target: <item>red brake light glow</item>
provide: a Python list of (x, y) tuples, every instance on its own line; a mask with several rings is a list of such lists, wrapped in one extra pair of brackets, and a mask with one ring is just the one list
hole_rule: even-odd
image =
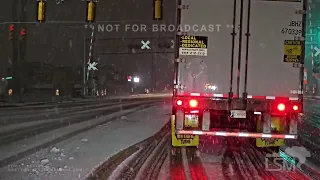
[(177, 100), (177, 102), (176, 102), (178, 106), (181, 106), (182, 105), (182, 101), (181, 100)]
[(296, 111), (300, 108), (296, 105), (294, 105), (293, 108), (294, 111)]
[(193, 108), (198, 106), (198, 101), (193, 99), (189, 101), (189, 102), (190, 107), (194, 107)]
[(277, 107), (279, 111), (284, 111), (285, 109), (285, 105), (281, 103), (280, 104), (279, 103)]

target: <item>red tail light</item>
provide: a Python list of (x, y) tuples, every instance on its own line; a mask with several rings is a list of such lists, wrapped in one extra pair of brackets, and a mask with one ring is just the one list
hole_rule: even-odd
[(299, 109), (300, 108), (296, 105), (294, 105), (293, 108), (294, 111), (298, 111)]
[(189, 103), (190, 107), (194, 108), (198, 106), (198, 101), (193, 99), (189, 101)]
[(177, 100), (176, 103), (179, 107), (180, 106), (184, 103), (180, 100)]
[(284, 111), (285, 109), (285, 105), (283, 103), (279, 103), (281, 104), (278, 104), (277, 109), (280, 111)]

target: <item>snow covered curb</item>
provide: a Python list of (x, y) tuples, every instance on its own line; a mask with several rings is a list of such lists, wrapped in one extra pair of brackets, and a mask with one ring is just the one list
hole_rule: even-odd
[(112, 173), (110, 176), (109, 178), (108, 176), (108, 180), (113, 180), (120, 176), (121, 174), (121, 173), (126, 166), (128, 166), (128, 165), (137, 155), (142, 149), (140, 149), (134, 153), (125, 160), (120, 164), (118, 166)]
[[(155, 159), (152, 158), (157, 156), (157, 152), (159, 152), (159, 149), (162, 148), (163, 148), (163, 144), (166, 143), (167, 139), (168, 136), (172, 134), (167, 134), (159, 143), (157, 146), (152, 152), (141, 167), (135, 178), (135, 180), (138, 180), (143, 179), (144, 174), (143, 174), (146, 170), (148, 167), (146, 166), (151, 166), (149, 165), (153, 163), (151, 162)], [(119, 176), (114, 176), (117, 177)], [(111, 178), (110, 180), (112, 180)]]
[[(128, 149), (131, 149), (136, 148), (136, 150), (129, 155), (124, 159), (119, 162), (121, 162), (110, 174), (108, 178), (108, 180), (110, 180), (118, 178), (121, 174), (126, 166), (126, 164), (130, 163), (135, 156), (143, 149), (146, 142), (150, 142), (150, 138), (151, 139), (155, 136), (163, 131), (163, 129), (169, 126), (169, 120), (165, 125), (161, 127), (161, 129), (151, 135), (146, 137), (146, 138), (138, 142), (132, 143), (130, 145), (120, 149), (113, 153), (106, 159), (102, 161), (86, 174), (82, 180), (89, 180), (96, 179), (100, 177), (100, 171), (103, 171), (103, 169), (108, 169), (109, 164), (114, 164), (114, 162), (118, 162), (119, 158), (115, 156), (120, 155), (119, 157), (124, 157), (121, 155), (132, 151)], [(166, 137), (170, 135), (168, 133), (159, 143), (152, 153), (153, 153), (157, 150), (156, 149), (166, 142)], [(136, 176), (138, 177), (143, 168), (143, 165)], [(152, 155), (152, 154), (147, 158), (147, 159), (145, 163), (149, 160)], [(103, 177), (104, 180), (107, 177)], [(103, 174), (109, 174), (107, 173), (103, 172), (105, 173)]]
[[(108, 161), (113, 157), (119, 153), (120, 153), (133, 146), (137, 146), (140, 142), (136, 143), (134, 143), (124, 148), (122, 148), (118, 150), (114, 153), (112, 154), (106, 159), (100, 162), (99, 164), (92, 168), (92, 170), (88, 173), (87, 173), (83, 179), (84, 180), (88, 180), (93, 177), (100, 168)], [(134, 158), (132, 157), (143, 149), (139, 148), (139, 150), (135, 152), (126, 159), (132, 158)]]

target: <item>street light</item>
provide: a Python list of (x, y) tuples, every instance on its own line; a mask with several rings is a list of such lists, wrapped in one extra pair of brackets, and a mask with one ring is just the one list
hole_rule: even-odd
[(139, 83), (140, 79), (138, 77), (134, 77), (134, 81), (135, 83)]

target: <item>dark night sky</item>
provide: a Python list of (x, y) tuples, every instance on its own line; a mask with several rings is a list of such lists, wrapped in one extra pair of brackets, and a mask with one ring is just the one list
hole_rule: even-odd
[[(152, 51), (157, 52), (164, 52), (164, 50), (154, 47), (160, 42), (170, 42), (174, 36), (173, 32), (166, 33), (154, 32), (150, 29), (145, 32), (134, 32), (130, 30), (125, 31), (125, 24), (144, 24), (148, 27), (152, 27), (152, 24), (174, 24), (174, 19), (175, 1), (169, 0), (164, 0), (164, 20), (157, 22), (153, 20), (152, 1), (148, 0), (128, 0), (124, 1), (116, 0), (110, 0), (97, 2), (96, 22), (103, 26), (120, 24), (119, 30), (100, 32), (96, 32), (95, 37), (100, 40), (95, 41), (93, 52), (93, 58), (99, 61), (99, 65), (108, 65), (113, 64), (117, 67), (129, 72), (146, 73), (143, 75), (148, 76), (147, 72), (150, 71), (152, 54), (143, 52), (139, 49), (135, 51), (127, 50), (123, 51), (123, 47), (132, 44), (142, 45), (140, 40), (151, 40)], [(27, 33), (27, 46), (25, 58), (27, 62), (42, 62), (57, 66), (81, 67), (83, 65), (84, 53), (84, 37), (90, 38), (91, 30), (84, 27), (86, 8), (86, 2), (81, 0), (65, 0), (63, 3), (57, 4), (53, 1), (47, 1), (46, 16), (46, 22), (41, 24), (31, 23), (26, 25)], [(156, 66), (156, 76), (160, 77), (169, 83), (172, 79), (172, 64), (173, 54), (158, 53), (153, 56)], [(0, 29), (2, 32), (0, 36), (1, 44), (1, 71), (10, 66), (11, 54), (12, 47), (7, 38), (8, 29), (8, 25), (0, 25)], [(12, 1), (7, 1), (2, 3), (0, 10), (0, 21), (8, 22), (12, 21)], [(35, 22), (36, 18), (36, 1), (28, 0), (27, 8), (26, 21), (31, 22)], [(88, 55), (88, 50), (89, 44), (87, 40), (86, 45), (86, 58)], [(166, 52), (173, 52), (172, 48), (170, 50)]]

